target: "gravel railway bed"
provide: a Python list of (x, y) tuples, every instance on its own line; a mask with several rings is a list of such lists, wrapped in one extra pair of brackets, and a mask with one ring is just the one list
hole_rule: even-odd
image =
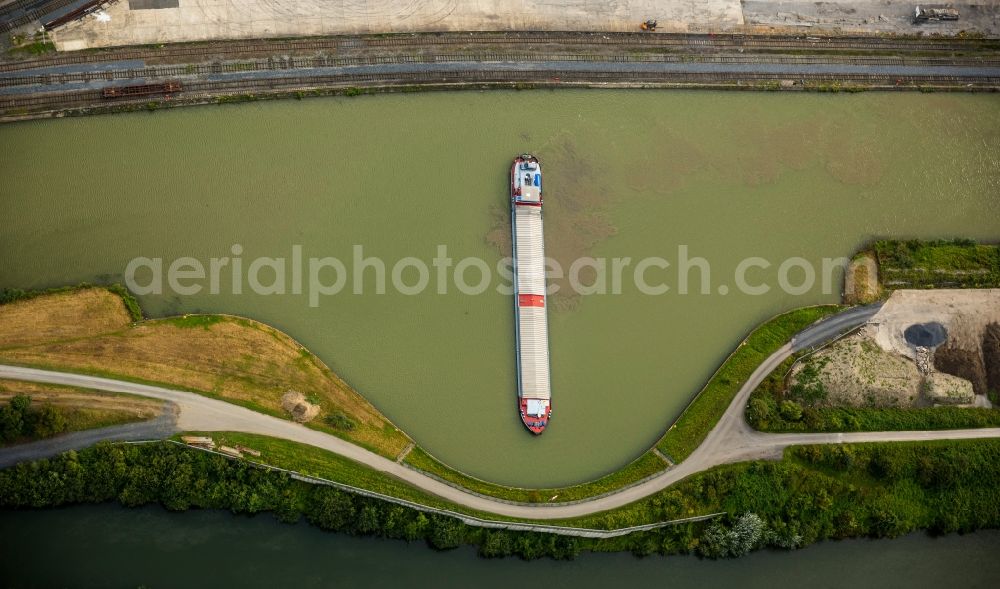
[(651, 50), (663, 49), (780, 51), (784, 50), (831, 51), (975, 52), (984, 50), (994, 51), (1000, 48), (1000, 40), (940, 38), (826, 37), (804, 37), (724, 34), (720, 35), (648, 33), (478, 33), (398, 34), (375, 36), (340, 36), (336, 37), (174, 44), (155, 47), (130, 47), (72, 52), (26, 60), (0, 62), (0, 73), (70, 64), (99, 63), (105, 61), (200, 58), (204, 60), (259, 54), (274, 55), (309, 52), (348, 52), (369, 49), (482, 46), (502, 48), (547, 45), (610, 47)]
[[(346, 73), (336, 75), (253, 78), (223, 81), (191, 81), (186, 83), (182, 95), (184, 99), (222, 95), (264, 93), (359, 86), (458, 85), (529, 83), (543, 85), (574, 84), (578, 85), (627, 84), (745, 84), (756, 85), (790, 80), (803, 84), (839, 83), (888, 87), (941, 86), (958, 86), (991, 90), (1000, 86), (1000, 76), (969, 77), (940, 75), (918, 76), (899, 76), (884, 74), (801, 74), (792, 76), (782, 73), (742, 72), (735, 73), (715, 72), (686, 73), (670, 72), (629, 72), (625, 75), (619, 71), (539, 70), (520, 71), (504, 70), (460, 70), (437, 72)], [(145, 97), (141, 99), (109, 100), (103, 98), (101, 90), (86, 90), (78, 92), (11, 96), (0, 97), (0, 110), (7, 115), (52, 109), (66, 109), (128, 104), (142, 104), (162, 97)]]
[(378, 66), (412, 64), (485, 63), (531, 64), (564, 62), (630, 64), (704, 64), (753, 66), (772, 65), (809, 66), (924, 67), (1000, 68), (1000, 59), (891, 58), (857, 56), (840, 59), (818, 56), (707, 55), (701, 56), (657, 55), (612, 55), (562, 54), (542, 56), (492, 53), (477, 56), (474, 60), (462, 55), (430, 55), (383, 57), (354, 57), (344, 58), (324, 56), (309, 58), (292, 58), (216, 63), (138, 67), (102, 70), (76, 71), (22, 75), (0, 75), (0, 89), (24, 86), (44, 86), (102, 81), (130, 80), (212, 75), (228, 73), (344, 67)]

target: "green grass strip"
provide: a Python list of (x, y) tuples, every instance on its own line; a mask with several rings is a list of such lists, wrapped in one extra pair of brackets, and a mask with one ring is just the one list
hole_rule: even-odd
[(775, 317), (760, 325), (741, 343), (678, 418), (655, 447), (673, 460), (679, 462), (687, 458), (702, 442), (721, 417), (739, 390), (754, 371), (771, 355), (790, 340), (792, 336), (821, 318), (834, 314), (845, 307), (835, 305), (825, 305), (794, 310)]

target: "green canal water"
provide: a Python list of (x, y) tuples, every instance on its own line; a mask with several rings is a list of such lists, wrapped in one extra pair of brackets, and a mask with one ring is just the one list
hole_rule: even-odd
[(794, 552), (761, 551), (736, 560), (710, 561), (685, 556), (636, 558), (627, 554), (582, 554), (574, 561), (483, 560), (470, 547), (437, 554), (420, 543), (371, 539), (322, 532), (304, 524), (284, 525), (265, 515), (249, 519), (215, 511), (194, 511), (176, 514), (158, 508), (126, 509), (102, 504), (36, 512), (0, 512), (0, 582), (6, 587), (101, 587), (367, 587), (502, 588), (524, 585), (526, 581), (547, 587), (742, 587), (748, 589), (782, 587), (936, 587), (995, 587), (1000, 575), (996, 551), (1000, 541), (1000, 532), (988, 531), (935, 538), (918, 533), (894, 540), (825, 542)]
[[(988, 95), (707, 93), (701, 92), (534, 91), (530, 92), (441, 93), (265, 103), (26, 123), (0, 127), (0, 286), (35, 288), (85, 281), (120, 280), (130, 259), (142, 256), (170, 261), (190, 256), (205, 264), (241, 245), (243, 274), (257, 257), (287, 258), (285, 294), (254, 294), (243, 277), (243, 294), (234, 294), (230, 274), (223, 271), (217, 295), (204, 289), (192, 297), (171, 291), (140, 298), (151, 315), (201, 311), (243, 314), (280, 327), (305, 344), (429, 451), (452, 466), (489, 480), (528, 487), (585, 481), (617, 468), (650, 446), (751, 326), (782, 310), (839, 299), (839, 277), (824, 294), (821, 281), (800, 296), (781, 292), (778, 268), (783, 260), (801, 256), (821, 273), (821, 258), (847, 256), (875, 236), (999, 238), (1000, 228), (1000, 99)], [(462, 294), (450, 279), (440, 295), (433, 265), (427, 291), (408, 296), (392, 286), (391, 267), (405, 257), (431, 262), (442, 245), (453, 260), (476, 257), (492, 267), (508, 253), (507, 172), (511, 156), (525, 150), (539, 155), (546, 175), (546, 250), (567, 268), (578, 257), (631, 258), (619, 293), (567, 296), (565, 279), (549, 310), (554, 422), (539, 439), (525, 432), (516, 415), (512, 298), (490, 287), (483, 295)], [(310, 302), (307, 286), (292, 294), (292, 250), (300, 245), (303, 258), (335, 256), (351, 270), (354, 245), (389, 265), (386, 294), (375, 294), (375, 271), (368, 269), (354, 295), (352, 273), (343, 292)], [(700, 294), (700, 270), (690, 270), (690, 294), (681, 294), (679, 245), (710, 263), (709, 294)], [(762, 256), (773, 265), (748, 271), (748, 282), (773, 285), (764, 295), (742, 294), (733, 276), (741, 259)], [(633, 282), (632, 267), (653, 255), (672, 264), (645, 272), (647, 283), (671, 286), (664, 295), (645, 295)], [(412, 286), (421, 276), (410, 267), (400, 277)], [(797, 268), (788, 277), (796, 285), (806, 274)], [(479, 282), (475, 267), (463, 275), (469, 283)], [(593, 269), (584, 269), (585, 282), (599, 277)]]

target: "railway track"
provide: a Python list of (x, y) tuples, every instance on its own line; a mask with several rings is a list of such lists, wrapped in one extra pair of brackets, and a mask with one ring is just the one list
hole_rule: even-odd
[(376, 66), (381, 65), (449, 63), (464, 62), (487, 63), (531, 63), (574, 62), (609, 63), (688, 63), (742, 65), (826, 65), (967, 67), (1000, 68), (1000, 59), (972, 59), (881, 57), (861, 56), (840, 57), (771, 55), (767, 56), (738, 54), (728, 55), (624, 54), (620, 55), (556, 54), (545, 55), (506, 53), (484, 53), (472, 57), (458, 54), (345, 57), (332, 56), (272, 58), (264, 60), (157, 66), (97, 71), (67, 72), (0, 77), (0, 88), (139, 79), (144, 79), (297, 69)]
[(401, 34), (385, 36), (345, 36), (303, 39), (255, 40), (169, 45), (157, 48), (133, 47), (69, 53), (23, 61), (0, 62), (0, 73), (73, 64), (87, 64), (117, 61), (162, 59), (167, 60), (198, 60), (225, 59), (230, 56), (273, 55), (314, 52), (335, 53), (377, 49), (480, 46), (501, 48), (552, 45), (571, 46), (709, 50), (750, 49), (758, 51), (787, 50), (844, 51), (966, 52), (1000, 48), (998, 43), (967, 39), (904, 39), (857, 37), (796, 37), (694, 34), (572, 33), (533, 32), (529, 33), (475, 33)]
[(5, 33), (9, 31), (36, 21), (42, 21), (49, 14), (66, 7), (79, 0), (50, 0), (33, 9), (24, 12), (18, 16), (10, 16), (35, 4), (39, 0), (17, 0), (0, 8), (0, 33)]
[[(803, 83), (824, 83), (831, 82), (885, 86), (940, 85), (1000, 88), (1000, 76), (967, 78), (959, 76), (896, 76), (885, 74), (800, 74), (796, 75), (765, 73), (724, 72), (702, 73), (594, 71), (563, 70), (541, 71), (472, 70), (466, 71), (376, 73), (350, 73), (316, 76), (297, 76), (219, 81), (191, 81), (184, 84), (184, 97), (275, 92), (305, 89), (346, 87), (359, 85), (380, 86), (423, 84), (473, 84), (542, 83), (548, 84), (577, 83), (599, 84), (626, 83), (675, 83), (679, 84), (742, 83), (754, 84), (791, 80)], [(102, 98), (102, 90), (87, 90), (79, 92), (26, 95), (10, 95), (0, 98), (0, 108), (5, 114), (96, 106), (109, 103)], [(119, 101), (114, 104), (147, 102), (147, 100)]]

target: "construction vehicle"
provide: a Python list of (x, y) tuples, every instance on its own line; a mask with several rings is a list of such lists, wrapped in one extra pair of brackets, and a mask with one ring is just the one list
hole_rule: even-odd
[(915, 9), (915, 22), (940, 21), (955, 21), (959, 19), (959, 11), (952, 7), (923, 7), (917, 6)]
[(658, 24), (656, 20), (651, 19), (644, 22), (640, 25), (641, 30), (646, 31), (652, 32), (656, 30)]

